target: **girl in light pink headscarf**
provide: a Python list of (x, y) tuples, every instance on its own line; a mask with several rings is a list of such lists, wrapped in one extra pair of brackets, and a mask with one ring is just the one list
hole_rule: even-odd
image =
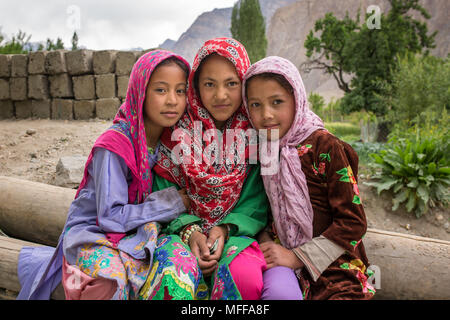
[[(366, 299), (370, 299), (375, 292), (368, 282), (367, 266), (368, 262), (361, 240), (366, 230), (366, 220), (356, 181), (358, 158), (352, 147), (325, 130), (322, 120), (308, 108), (306, 92), (300, 75), (296, 67), (288, 60), (278, 57), (267, 57), (249, 68), (243, 82), (244, 102), (252, 124), (257, 129), (267, 134), (268, 146), (279, 143), (279, 168), (275, 174), (263, 176), (264, 185), (271, 204), (273, 223), (270, 231), (260, 234), (260, 245), (265, 257), (268, 269), (264, 274), (264, 284), (263, 299)], [(296, 277), (300, 280), (301, 292)], [(262, 168), (265, 161), (261, 158)]]

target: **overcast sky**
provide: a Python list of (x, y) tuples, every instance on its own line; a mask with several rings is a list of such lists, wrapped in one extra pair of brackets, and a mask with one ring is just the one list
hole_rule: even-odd
[(1, 33), (8, 38), (18, 33), (19, 28), (28, 35), (32, 35), (30, 42), (46, 41), (47, 37), (55, 41), (59, 36), (63, 40), (65, 47), (71, 47), (71, 41), (74, 30), (78, 33), (80, 46), (84, 46), (90, 49), (100, 50), (105, 49), (127, 49), (140, 47), (145, 49), (156, 47), (168, 38), (177, 40), (189, 27), (201, 13), (218, 8), (232, 7), (236, 0), (142, 0), (128, 0), (122, 1), (110, 0), (0, 0), (0, 21)]

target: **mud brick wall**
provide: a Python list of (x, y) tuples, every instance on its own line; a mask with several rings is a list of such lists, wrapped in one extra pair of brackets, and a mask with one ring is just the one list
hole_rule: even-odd
[(85, 49), (73, 51), (61, 50), (32, 52), (28, 54), (0, 55), (0, 119), (42, 118), (76, 120), (95, 118), (106, 119), (112, 119), (125, 99), (130, 72), (135, 62), (145, 52), (133, 51), (118, 51), (112, 50), (94, 51)]

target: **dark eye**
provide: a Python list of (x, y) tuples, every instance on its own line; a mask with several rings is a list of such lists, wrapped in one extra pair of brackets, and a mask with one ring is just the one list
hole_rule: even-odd
[(186, 92), (186, 90), (184, 89), (178, 89), (177, 92), (177, 94), (185, 94)]
[(229, 87), (233, 87), (238, 85), (240, 84), (236, 81), (230, 81), (228, 84)]
[(204, 85), (206, 87), (213, 87), (214, 84), (211, 82), (205, 82)]
[(278, 105), (284, 102), (282, 101), (284, 100), (278, 99), (274, 100), (273, 103), (274, 105)]
[(253, 107), (258, 107), (261, 105), (257, 102), (253, 102), (255, 103), (251, 103), (250, 106), (250, 107), (255, 108)]

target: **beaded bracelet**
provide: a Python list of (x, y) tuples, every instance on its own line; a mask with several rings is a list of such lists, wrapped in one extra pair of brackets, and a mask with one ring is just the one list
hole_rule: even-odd
[(192, 235), (195, 231), (202, 232), (202, 230), (200, 226), (196, 224), (191, 224), (184, 228), (182, 232), (180, 233), (180, 237), (183, 243), (184, 243), (187, 245), (189, 245), (189, 240)]

